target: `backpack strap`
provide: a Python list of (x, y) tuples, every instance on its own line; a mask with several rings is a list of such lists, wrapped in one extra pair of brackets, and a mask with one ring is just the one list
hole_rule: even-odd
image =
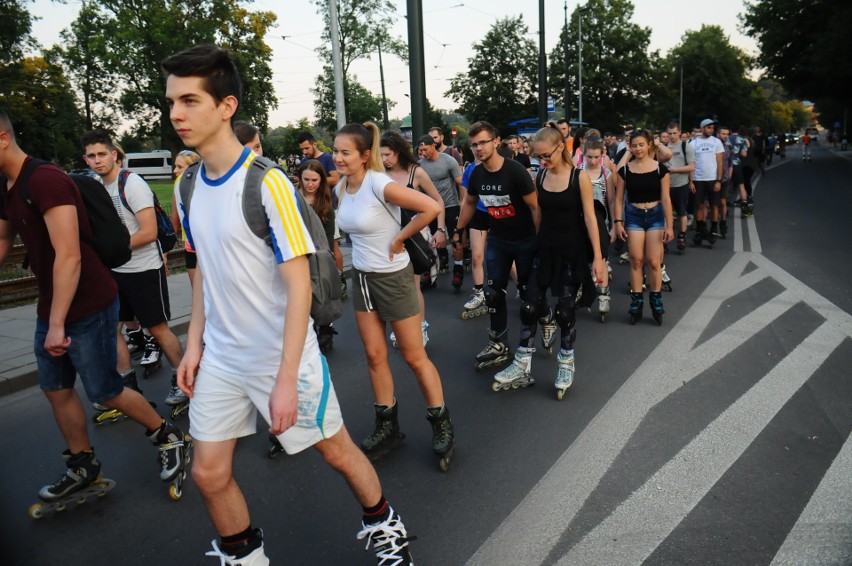
[(189, 218), (190, 205), (194, 190), (194, 181), (200, 170), (201, 162), (196, 162), (188, 167), (183, 173), (180, 179), (178, 187), (181, 200), (181, 206), (183, 207), (185, 220)]
[(413, 184), (416, 171), (419, 166), (419, 165), (415, 164), (411, 170), (409, 177), (407, 186), (410, 188), (414, 188), (414, 184)]
[(16, 181), (19, 194), (24, 202), (29, 206), (35, 210), (37, 210), (29, 195), (28, 188), (29, 179), (36, 168), (49, 162), (39, 159), (33, 158), (26, 163), (22, 169)]
[(682, 140), (681, 143), (682, 147), (682, 151), (684, 159), (685, 165), (689, 164), (687, 155), (686, 142), (687, 141)]
[(126, 198), (125, 191), (127, 181), (131, 172), (129, 169), (121, 169), (118, 176), (118, 192), (119, 198), (123, 206), (129, 211), (135, 215), (135, 212), (131, 208)]
[(254, 158), (248, 168), (245, 180), (242, 202), (243, 215), (252, 233), (265, 242), (268, 246), (272, 247), (272, 237), (268, 219), (262, 201), (261, 185), (266, 174), (270, 169), (278, 167), (275, 163), (268, 159), (259, 156)]

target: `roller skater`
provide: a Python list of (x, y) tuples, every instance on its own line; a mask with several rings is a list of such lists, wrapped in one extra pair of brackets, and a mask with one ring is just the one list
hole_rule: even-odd
[[(686, 246), (686, 233), (692, 221), (688, 212), (689, 199), (692, 194), (690, 188), (694, 186), (691, 179), (695, 166), (696, 159), (693, 144), (681, 140), (681, 133), (680, 122), (672, 121), (667, 125), (666, 132), (661, 135), (661, 139), (672, 152), (672, 158), (665, 164), (669, 167), (670, 179), (670, 195), (673, 211), (676, 215), (675, 224), (677, 231), (677, 249), (682, 256), (685, 252)], [(666, 133), (669, 138), (666, 142)]]
[(432, 407), (427, 409), (427, 420), (431, 423), (433, 434), (432, 438), (433, 450), (435, 454), (439, 456), (439, 467), (442, 472), (446, 472), (449, 468), (452, 459), (454, 446), (454, 431), (448, 410), (444, 407)]
[[(692, 173), (695, 203), (695, 220), (697, 224), (696, 236), (694, 242), (696, 246), (700, 246), (703, 239), (707, 241), (712, 245), (717, 237), (718, 229), (717, 225), (720, 215), (722, 192), (722, 182), (725, 177), (724, 159), (725, 155), (725, 147), (721, 138), (714, 135), (717, 125), (715, 120), (706, 119), (701, 122), (701, 135), (693, 138), (690, 144), (695, 153), (694, 169)], [(713, 228), (708, 232), (706, 226), (702, 226), (708, 218), (708, 209), (703, 204), (709, 200), (710, 221), (714, 223)], [(666, 189), (665, 194), (670, 194)]]
[(472, 296), (464, 305), (464, 309), (461, 314), (461, 318), (464, 320), (470, 319), (487, 314), (488, 312), (488, 308), (485, 302), (484, 290), (480, 289), (474, 289)]
[(657, 323), (658, 325), (662, 325), (662, 316), (665, 312), (663, 307), (662, 294), (658, 291), (651, 291), (649, 295), (650, 304), (653, 318)]
[(605, 287), (597, 286), (598, 308), (601, 322), (605, 324), (607, 316), (610, 311), (610, 301), (611, 299), (609, 287)]
[(147, 378), (153, 373), (161, 367), (161, 350), (156, 340), (153, 336), (147, 336), (143, 355), (140, 361), (140, 366), (144, 369), (143, 377)]
[(496, 392), (504, 390), (523, 388), (533, 385), (535, 381), (530, 372), (531, 368), (532, 355), (536, 349), (532, 348), (519, 347), (514, 356), (512, 363), (506, 368), (495, 375), (495, 381), (492, 385), (492, 389)]
[(557, 399), (562, 400), (567, 389), (572, 386), (575, 368), (574, 365), (574, 351), (570, 350), (560, 349), (557, 359), (557, 363), (558, 369), (555, 384), (557, 391)]
[(73, 455), (69, 450), (65, 450), (62, 455), (67, 468), (66, 472), (54, 484), (45, 486), (40, 490), (38, 496), (42, 501), (32, 505), (29, 509), (29, 516), (34, 519), (40, 518), (49, 511), (63, 511), (70, 502), (75, 501), (78, 505), (86, 502), (90, 496), (101, 497), (115, 486), (115, 481), (103, 478), (101, 472), (101, 465), (95, 456), (94, 449), (90, 449)]
[(663, 263), (661, 266), (661, 272), (662, 288), (669, 292), (672, 292), (671, 278), (668, 276), (665, 264)]
[(487, 368), (498, 367), (509, 361), (511, 357), (511, 353), (509, 348), (501, 337), (497, 337), (492, 331), (489, 331), (489, 343), (476, 357), (476, 362), (475, 366), (476, 370), (481, 370)]
[(398, 404), (395, 399), (391, 407), (375, 404), (375, 424), (373, 432), (361, 442), (361, 448), (370, 460), (374, 461), (394, 449), (406, 436), (400, 430), (398, 419)]
[(631, 301), (628, 313), (630, 316), (632, 326), (642, 319), (644, 300), (644, 296), (642, 292), (631, 292)]

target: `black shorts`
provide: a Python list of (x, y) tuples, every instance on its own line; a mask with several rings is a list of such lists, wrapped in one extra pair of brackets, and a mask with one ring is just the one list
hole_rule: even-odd
[(737, 188), (744, 183), (744, 177), (741, 165), (736, 165), (732, 167), (732, 171), (731, 180), (733, 187)]
[(128, 322), (136, 319), (143, 328), (150, 328), (170, 320), (170, 311), (169, 296), (165, 268), (157, 269), (134, 273), (120, 273), (113, 271), (112, 275), (118, 286), (118, 293), (120, 302), (119, 315), (119, 321)]
[(690, 190), (688, 185), (683, 185), (678, 187), (671, 187), (670, 191), (672, 206), (673, 210), (677, 213), (679, 217), (687, 214), (688, 205)]
[[(451, 238), (455, 231), (458, 221), (460, 210), (460, 206), (445, 207), (445, 223), (449, 237)], [(437, 218), (431, 222), (429, 226), (432, 234), (436, 234), (438, 230)]]
[(490, 226), (490, 217), (488, 213), (482, 210), (476, 209), (467, 227), (470, 230), (488, 231)]
[(195, 269), (197, 266), (197, 257), (196, 253), (185, 249), (185, 267), (188, 269)]
[(709, 200), (711, 206), (719, 206), (721, 201), (721, 187), (719, 191), (714, 191), (715, 185), (715, 181), (694, 181), (694, 185), (696, 189), (695, 196), (695, 201), (696, 205), (700, 205)]

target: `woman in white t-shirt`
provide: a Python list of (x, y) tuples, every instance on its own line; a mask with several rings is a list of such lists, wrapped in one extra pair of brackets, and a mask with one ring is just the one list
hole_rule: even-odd
[[(399, 429), (393, 377), (389, 366), (385, 327), (387, 321), (391, 324), (401, 353), (417, 379), (427, 405), (427, 417), (433, 428), (433, 449), (441, 458), (442, 470), (448, 464), (453, 444), (453, 428), (444, 401), (441, 380), (436, 368), (427, 355), (422, 341), (420, 310), (411, 263), (404, 245), (405, 239), (420, 231), (440, 213), (440, 205), (421, 192), (411, 190), (385, 175), (379, 148), (380, 133), (375, 123), (345, 125), (335, 136), (333, 156), (336, 168), (343, 177), (337, 188), (338, 200), (337, 223), (352, 239), (353, 295), (356, 323), (367, 354), (369, 376), (375, 397), (375, 431), (360, 444), (371, 460), (393, 448), (404, 436)], [(400, 229), (400, 213), (403, 208), (417, 214), (404, 228)]]

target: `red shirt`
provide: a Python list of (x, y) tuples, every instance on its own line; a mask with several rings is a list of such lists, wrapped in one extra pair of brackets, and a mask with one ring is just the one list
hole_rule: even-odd
[[(33, 171), (27, 186), (30, 199), (40, 213), (36, 211), (19, 196), (17, 183), (4, 193), (0, 203), (0, 218), (9, 221), (20, 236), (27, 249), (31, 268), (38, 282), (39, 296), (37, 316), (45, 320), (49, 320), (53, 290), (53, 270), (55, 254), (43, 216), (46, 211), (55, 206), (70, 205), (76, 206), (80, 230), (86, 237), (92, 237), (87, 213), (78, 188), (66, 173), (54, 165), (46, 164), (38, 167)], [(81, 270), (78, 286), (66, 317), (66, 323), (70, 323), (103, 310), (113, 303), (117, 295), (117, 286), (108, 269), (90, 246), (81, 242)]]

